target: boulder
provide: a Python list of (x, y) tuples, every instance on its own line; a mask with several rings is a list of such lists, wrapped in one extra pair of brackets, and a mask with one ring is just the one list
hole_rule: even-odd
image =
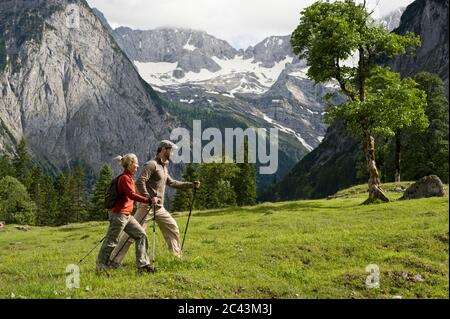
[(401, 199), (414, 199), (432, 197), (436, 196), (441, 197), (446, 195), (445, 189), (443, 184), (439, 177), (435, 175), (431, 175), (422, 178), (405, 190), (404, 194)]

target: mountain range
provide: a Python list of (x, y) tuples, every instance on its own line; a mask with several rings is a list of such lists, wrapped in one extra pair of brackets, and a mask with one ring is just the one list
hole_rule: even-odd
[[(258, 176), (258, 186), (263, 187), (284, 177), (294, 165), (321, 143), (327, 127), (323, 122), (323, 94), (337, 90), (333, 83), (315, 85), (306, 76), (306, 65), (292, 54), (288, 36), (272, 36), (245, 50), (237, 50), (227, 43), (204, 32), (186, 29), (162, 29), (143, 31), (122, 27), (113, 30), (99, 10), (93, 9), (83, 0), (44, 0), (20, 1), (7, 0), (0, 2), (0, 152), (14, 156), (20, 138), (26, 138), (33, 160), (54, 175), (76, 163), (84, 163), (94, 172), (116, 155), (133, 151), (143, 161), (154, 156), (157, 141), (169, 137), (171, 129), (181, 126), (191, 128), (193, 119), (202, 119), (205, 127), (277, 127), (280, 131), (280, 168), (276, 176)], [(172, 171), (176, 178), (181, 176), (182, 167), (177, 165)]]
[[(141, 76), (162, 96), (169, 100), (183, 104), (186, 110), (210, 110), (216, 113), (224, 104), (232, 107), (232, 111), (244, 119), (250, 115), (268, 125), (279, 128), (281, 132), (291, 135), (289, 144), (281, 146), (284, 159), (283, 166), (274, 178), (265, 178), (266, 182), (258, 183), (261, 188), (285, 176), (297, 161), (314, 149), (322, 142), (327, 128), (323, 118), (325, 106), (323, 95), (337, 91), (336, 83), (315, 84), (307, 78), (307, 65), (293, 54), (290, 42), (290, 36), (270, 36), (253, 46), (238, 50), (226, 42), (204, 32), (190, 29), (162, 28), (154, 30), (134, 30), (128, 27), (111, 28), (103, 14), (95, 8), (94, 11), (116, 40), (118, 44), (134, 63)], [(399, 8), (378, 21), (391, 29), (398, 26), (403, 8)], [(343, 99), (336, 99), (336, 103)]]

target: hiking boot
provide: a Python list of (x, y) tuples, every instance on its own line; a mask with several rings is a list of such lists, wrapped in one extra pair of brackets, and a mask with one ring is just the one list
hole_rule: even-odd
[(138, 268), (138, 272), (139, 274), (146, 273), (153, 273), (157, 270), (155, 269), (153, 269), (149, 264)]

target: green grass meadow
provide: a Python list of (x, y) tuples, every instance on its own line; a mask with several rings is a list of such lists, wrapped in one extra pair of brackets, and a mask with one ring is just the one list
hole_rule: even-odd
[[(402, 194), (393, 191), (393, 184), (385, 184), (392, 202), (372, 205), (361, 205), (368, 196), (363, 185), (339, 192), (336, 199), (308, 200), (263, 204), (251, 207), (192, 212), (183, 259), (178, 260), (170, 255), (158, 228), (156, 242), (156, 274), (138, 275), (134, 268), (134, 244), (126, 257), (124, 269), (110, 270), (111, 277), (94, 272), (98, 247), (81, 265), (79, 289), (66, 289), (66, 265), (76, 263), (106, 234), (107, 222), (93, 222), (69, 225), (57, 228), (45, 227), (33, 227), (28, 231), (22, 231), (9, 224), (0, 233), (0, 298), (266, 298), (298, 299), (311, 298), (449, 298), (449, 208), (448, 197), (401, 201), (397, 200)], [(370, 263), (379, 267), (379, 288), (366, 288), (366, 268)], [(175, 215), (183, 236), (188, 213)], [(151, 254), (152, 231), (151, 224), (147, 230)]]

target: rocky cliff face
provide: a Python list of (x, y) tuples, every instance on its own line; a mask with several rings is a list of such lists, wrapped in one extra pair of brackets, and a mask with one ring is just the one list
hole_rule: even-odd
[(100, 21), (84, 1), (11, 1), (0, 1), (0, 107), (1, 127), (0, 152), (14, 153), (14, 148), (20, 138), (25, 137), (34, 158), (50, 171), (55, 172), (75, 161), (84, 161), (97, 171), (103, 163), (111, 163), (112, 156), (134, 151), (142, 161), (153, 155), (157, 140), (163, 137), (167, 138), (170, 126), (174, 125), (157, 104), (153, 90), (141, 78), (132, 63), (122, 51)]
[(419, 71), (424, 71), (436, 73), (441, 77), (445, 84), (447, 97), (449, 94), (449, 29), (448, 25), (449, 13), (449, 0), (417, 0), (407, 7), (401, 19), (401, 25), (393, 31), (401, 35), (407, 32), (413, 32), (421, 37), (422, 43), (413, 57), (401, 57), (397, 59), (392, 63), (392, 67), (404, 76), (410, 75)]
[[(288, 56), (293, 57), (292, 48), (290, 42), (290, 36), (272, 36), (265, 39), (261, 42), (252, 47), (247, 48), (244, 53), (244, 59), (254, 59), (255, 63), (261, 62), (261, 67), (268, 68), (273, 68), (275, 64), (283, 60)], [(297, 62), (299, 60), (294, 60)]]
[(133, 30), (127, 27), (121, 27), (114, 30), (114, 36), (118, 43), (125, 51), (132, 60), (144, 63), (153, 62), (178, 63), (177, 70), (184, 73), (191, 72), (199, 73), (202, 68), (213, 72), (219, 71), (220, 67), (212, 58), (214, 56), (220, 59), (230, 59), (236, 55), (237, 51), (226, 42), (209, 35), (205, 32), (195, 31), (187, 29), (169, 29), (165, 28), (147, 31)]
[(402, 16), (406, 8), (407, 7), (400, 7), (395, 10), (382, 17), (378, 20), (379, 23), (386, 26), (389, 31), (393, 31), (395, 29), (399, 26), (401, 20), (401, 16)]

